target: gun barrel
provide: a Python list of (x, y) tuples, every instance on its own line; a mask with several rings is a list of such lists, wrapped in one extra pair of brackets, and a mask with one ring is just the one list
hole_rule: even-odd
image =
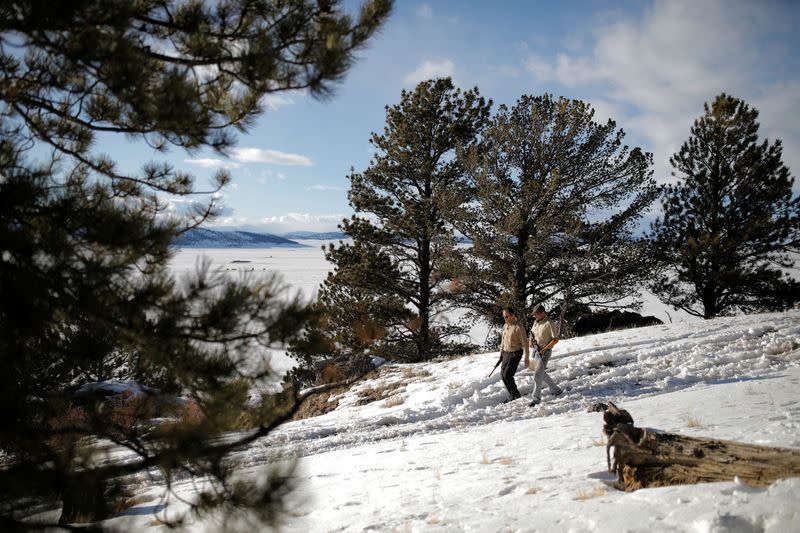
[(501, 363), (501, 358), (498, 358), (498, 359), (488, 377), (492, 377), (491, 376), (493, 373)]

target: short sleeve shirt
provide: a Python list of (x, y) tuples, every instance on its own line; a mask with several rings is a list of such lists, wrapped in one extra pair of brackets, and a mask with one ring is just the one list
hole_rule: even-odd
[(502, 331), (501, 351), (513, 352), (523, 349), (527, 351), (528, 341), (525, 329), (519, 322), (510, 325), (505, 324)]
[(545, 317), (544, 319), (535, 321), (532, 328), (532, 333), (539, 349), (540, 349), (547, 345), (553, 338), (558, 339), (558, 334), (556, 329), (549, 317)]

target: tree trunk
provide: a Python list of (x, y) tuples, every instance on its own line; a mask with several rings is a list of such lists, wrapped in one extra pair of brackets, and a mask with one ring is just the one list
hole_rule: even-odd
[(62, 512), (57, 524), (62, 525), (78, 523), (90, 523), (110, 517), (108, 484), (96, 474), (89, 472), (87, 473), (76, 473), (66, 481), (62, 496)]
[[(656, 433), (635, 427), (631, 416), (627, 411), (619, 409), (610, 402), (604, 416), (605, 423), (604, 432), (608, 435), (607, 456), (609, 471), (618, 475), (617, 488), (629, 491), (650, 487), (723, 481), (730, 481), (737, 477), (753, 486), (766, 486), (781, 478), (800, 476), (800, 450), (796, 449), (767, 447), (722, 440), (690, 437), (668, 433)], [(614, 450), (612, 463), (609, 453), (612, 446)]]
[(417, 361), (425, 361), (431, 358), (430, 333), (430, 302), (431, 292), (430, 281), (432, 269), (431, 266), (431, 258), (430, 241), (427, 237), (421, 240), (419, 254), (419, 307), (418, 311), (419, 321), (419, 328), (416, 333), (417, 347)]

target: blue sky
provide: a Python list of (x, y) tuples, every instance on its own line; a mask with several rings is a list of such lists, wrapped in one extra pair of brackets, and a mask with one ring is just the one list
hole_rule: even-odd
[[(595, 107), (597, 119), (613, 118), (627, 133), (626, 142), (653, 152), (655, 176), (660, 183), (670, 179), (669, 158), (688, 137), (691, 124), (702, 112), (704, 104), (723, 91), (741, 98), (760, 111), (761, 137), (783, 139), (785, 162), (796, 177), (800, 168), (800, 81), (800, 2), (715, 0), (603, 1), (396, 1), (395, 12), (329, 101), (317, 101), (300, 92), (269, 99), (266, 111), (249, 133), (239, 137), (237, 147), (227, 160), (212, 152), (188, 153), (173, 149), (165, 158), (196, 176), (199, 187), (221, 165), (229, 168), (234, 180), (222, 193), (226, 213), (218, 225), (252, 225), (274, 233), (299, 230), (328, 231), (352, 213), (347, 202), (348, 169), (364, 170), (373, 155), (369, 142), (371, 132), (384, 130), (384, 106), (398, 103), (400, 92), (427, 78), (449, 75), (460, 88), (478, 86), (483, 96), (511, 106), (522, 94), (538, 95), (546, 92), (587, 101)], [(134, 167), (149, 159), (165, 157), (131, 144), (117, 155), (123, 167)], [(349, 0), (346, 5), (351, 12), (359, 2)]]

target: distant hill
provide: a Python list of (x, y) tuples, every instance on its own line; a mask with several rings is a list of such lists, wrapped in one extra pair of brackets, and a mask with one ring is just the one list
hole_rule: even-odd
[(242, 231), (218, 231), (199, 228), (195, 228), (179, 236), (171, 244), (176, 247), (189, 248), (260, 248), (283, 247), (304, 247), (307, 246), (286, 238), (270, 234)]
[[(299, 231), (295, 232), (283, 233), (279, 235), (287, 239), (302, 240), (344, 240), (352, 238), (343, 232), (321, 232)], [(458, 243), (467, 244), (472, 244), (471, 240), (461, 235), (457, 235), (454, 240)]]
[(342, 232), (321, 232), (299, 231), (294, 232), (284, 233), (281, 236), (288, 239), (309, 240), (328, 240), (347, 239), (350, 237)]

